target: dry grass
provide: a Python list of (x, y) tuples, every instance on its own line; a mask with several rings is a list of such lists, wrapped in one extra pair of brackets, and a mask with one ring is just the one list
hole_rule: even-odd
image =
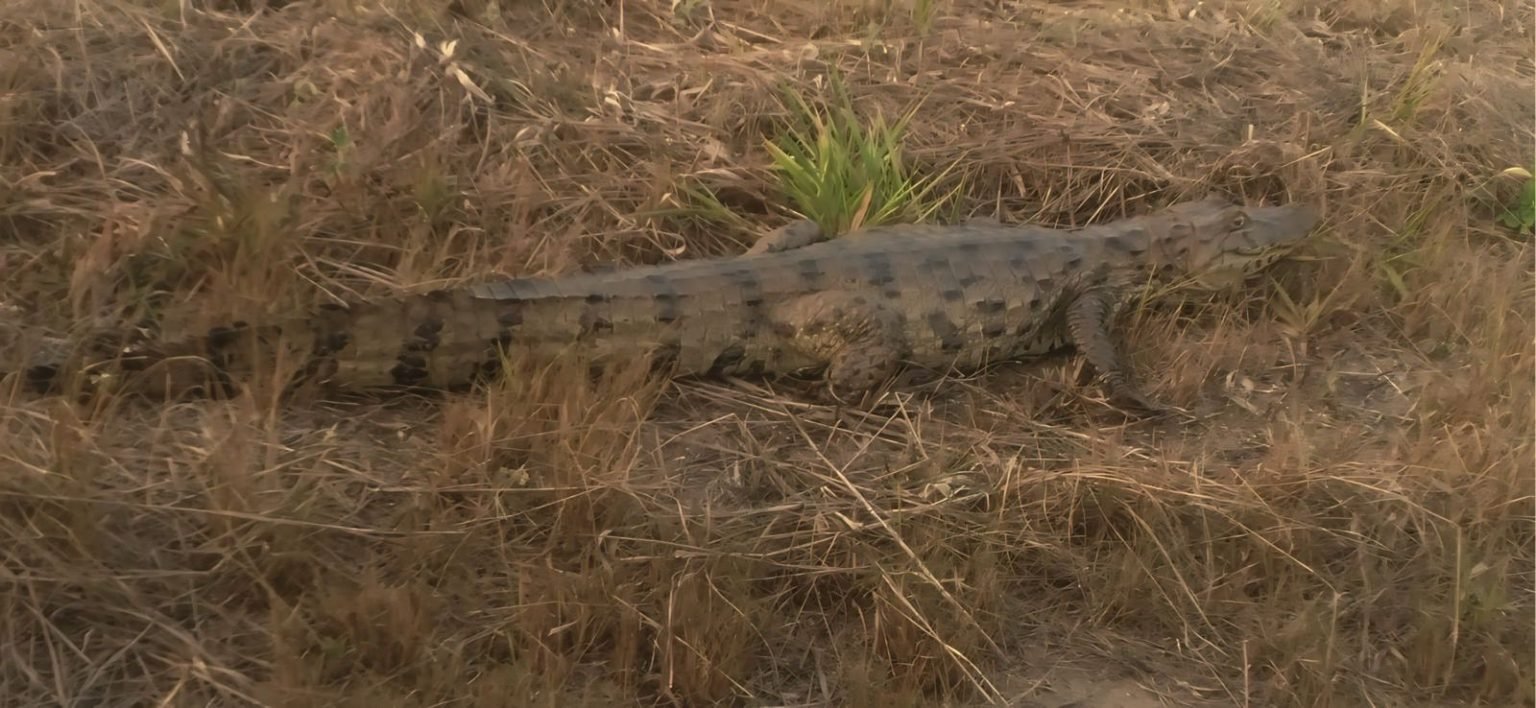
[[(1204, 416), (1193, 424), (1125, 423), (1076, 393), (1062, 365), (1015, 366), (898, 395), (863, 412), (811, 405), (760, 382), (657, 382), (625, 375), (595, 383), (557, 371), (439, 400), (280, 401), (262, 389), (233, 401), (72, 403), (8, 393), (0, 402), (0, 691), (14, 705), (915, 705), (935, 702), (1045, 705), (1111, 688), (1215, 705), (1533, 704), (1533, 289), (1531, 244), (1495, 222), (1517, 185), (1497, 173), (1533, 162), (1530, 3), (1339, 0), (1164, 2), (500, 2), (313, 2), (8, 0), (0, 11), (0, 305), (13, 323), (62, 329), (153, 315), (175, 324), (290, 310), (330, 293), (374, 294), (492, 273), (557, 272), (600, 261), (638, 262), (730, 252), (786, 217), (764, 144), (786, 126), (785, 95), (820, 98), (835, 70), (864, 114), (912, 115), (905, 150), (914, 175), (942, 175), (966, 212), (1062, 224), (1110, 218), (1209, 190), (1314, 203), (1325, 209), (1323, 260), (1293, 266), (1262, 291), (1144, 314), (1132, 335), (1135, 358), (1153, 392)], [(712, 189), (733, 219), (685, 197)]]

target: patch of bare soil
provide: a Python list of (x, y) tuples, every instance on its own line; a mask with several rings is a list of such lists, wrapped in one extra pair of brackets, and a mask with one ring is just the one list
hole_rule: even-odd
[[(1533, 705), (1533, 601), (1533, 277), (1531, 240), (1497, 223), (1533, 160), (1532, 9), (1526, 2), (1295, 1), (1115, 2), (559, 2), (10, 0), (0, 5), (0, 314), (7, 341), (157, 319), (170, 330), (288, 313), (335, 296), (367, 297), (485, 278), (731, 253), (791, 217), (765, 147), (792, 120), (785, 95), (832, 103), (840, 85), (863, 116), (912, 114), (905, 147), (913, 170), (960, 189), (953, 213), (1063, 226), (1108, 220), (1213, 191), (1251, 202), (1307, 201), (1324, 214), (1310, 257), (1239, 293), (1135, 313), (1127, 346), (1149, 392), (1192, 412), (1190, 420), (1130, 420), (1106, 407), (1070, 357), (919, 383), (862, 408), (816, 404), (782, 382), (599, 380), (556, 364), (474, 392), (389, 398), (283, 399), (259, 376), (235, 399), (167, 402), (26, 395), (12, 375), (0, 395), (0, 689), (14, 705), (1335, 705)], [(731, 214), (702, 207), (698, 192), (711, 191)], [(1, 372), (29, 353), (7, 350)]]

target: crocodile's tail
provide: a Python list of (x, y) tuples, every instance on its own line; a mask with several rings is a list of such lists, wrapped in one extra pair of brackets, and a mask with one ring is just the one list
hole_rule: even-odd
[(322, 305), (307, 316), (275, 324), (238, 323), (163, 342), (128, 329), (95, 333), (72, 340), (55, 337), (13, 337), (22, 362), (19, 371), (23, 385), (34, 392), (61, 392), (75, 386), (91, 390), (106, 388), (153, 396), (218, 395), (232, 393), (237, 380), (269, 378), (287, 387), (308, 383), (354, 387), (460, 387), (496, 371), (522, 319), (526, 302), (479, 297), (467, 290), (452, 290), (360, 303)]

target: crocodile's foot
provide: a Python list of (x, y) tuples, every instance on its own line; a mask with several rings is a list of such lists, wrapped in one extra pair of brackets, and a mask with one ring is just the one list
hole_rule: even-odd
[(826, 240), (828, 237), (817, 223), (807, 220), (796, 220), (788, 223), (763, 235), (746, 251), (744, 255), (754, 255), (781, 252), (799, 248)]
[(1109, 402), (1124, 412), (1138, 414), (1142, 417), (1160, 418), (1181, 413), (1182, 411), (1176, 407), (1156, 401), (1136, 389), (1122, 386), (1111, 388)]

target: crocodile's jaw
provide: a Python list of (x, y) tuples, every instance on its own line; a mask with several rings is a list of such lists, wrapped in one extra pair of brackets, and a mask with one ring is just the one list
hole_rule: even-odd
[(1197, 289), (1210, 291), (1228, 289), (1240, 285), (1249, 277), (1261, 271), (1291, 253), (1305, 241), (1319, 220), (1318, 214), (1310, 208), (1296, 204), (1283, 206), (1244, 208), (1246, 223), (1242, 228), (1232, 229), (1223, 237), (1215, 240), (1214, 251), (1203, 266), (1192, 270), (1190, 285)]

